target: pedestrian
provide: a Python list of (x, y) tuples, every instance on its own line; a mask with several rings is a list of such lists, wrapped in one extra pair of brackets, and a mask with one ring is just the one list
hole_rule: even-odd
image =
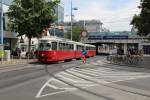
[(86, 63), (86, 57), (87, 53), (86, 49), (83, 48), (81, 54), (82, 52), (82, 59), (83, 63)]
[(18, 55), (20, 59), (21, 57), (21, 50), (22, 49), (18, 48)]
[(36, 59), (38, 56), (38, 50), (35, 50), (34, 53)]

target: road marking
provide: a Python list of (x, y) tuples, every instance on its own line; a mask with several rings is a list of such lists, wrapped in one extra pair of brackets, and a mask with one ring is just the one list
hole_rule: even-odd
[[(105, 83), (103, 84), (111, 83), (104, 80), (99, 79), (95, 79), (94, 77), (84, 75), (79, 72), (73, 70), (69, 71), (71, 70), (67, 70), (67, 72), (74, 74), (82, 78), (83, 78), (93, 81), (93, 80), (96, 81), (100, 82), (101, 83)], [(94, 83), (95, 82), (93, 82), (93, 83)]]
[[(70, 86), (66, 87), (59, 87), (55, 85), (49, 83), (52, 83), (52, 81), (58, 81), (56, 82), (60, 81), (58, 82), (62, 83), (62, 85), (66, 83), (61, 82), (61, 81), (54, 78), (50, 78), (42, 87), (39, 91), (36, 96), (36, 98), (42, 98), (40, 97), (50, 96), (62, 93), (67, 92), (73, 91), (78, 89)], [(83, 81), (85, 82), (81, 81), (80, 80), (81, 83), (79, 84), (78, 82), (78, 84), (76, 83), (75, 85), (80, 87), (85, 88), (91, 87), (96, 85), (98, 84), (94, 84), (90, 82), (90, 83), (86, 81)], [(53, 89), (58, 90), (57, 92), (54, 92), (46, 94), (42, 94), (42, 91), (43, 93), (45, 88), (46, 88), (49, 87)], [(68, 81), (68, 79), (70, 83), (73, 84), (75, 83), (73, 83), (74, 81), (67, 78), (64, 77), (66, 76), (61, 77), (58, 75), (55, 76), (59, 77), (58, 76), (61, 78), (63, 78), (63, 79)], [(83, 82), (84, 83), (82, 84), (81, 84), (82, 82)]]
[[(77, 72), (74, 74), (78, 75), (79, 73), (83, 75), (81, 76), (88, 79), (93, 80), (97, 82), (109, 82), (107, 83), (117, 82), (130, 80), (142, 78), (150, 77), (150, 74), (149, 74), (142, 72), (133, 72), (125, 71), (117, 72), (117, 69), (115, 72), (115, 70), (113, 71), (109, 69), (111, 68), (107, 68), (108, 69), (107, 71), (106, 68), (102, 68), (96, 69), (91, 69), (90, 72), (88, 68), (84, 68), (86, 69), (69, 69), (70, 73), (75, 72)], [(89, 78), (87, 78), (87, 76), (92, 76)], [(83, 76), (84, 73), (85, 76)], [(104, 70), (102, 69), (106, 69)], [(103, 80), (105, 81), (102, 81)]]
[(67, 77), (60, 74), (56, 74), (56, 76), (61, 78), (62, 79), (76, 83), (79, 82), (75, 80)]
[(35, 97), (37, 98), (46, 97), (46, 96), (50, 96), (62, 93), (67, 92), (69, 92), (67, 90), (63, 90), (63, 91), (56, 92), (43, 95), (39, 95)]
[(77, 64), (67, 64), (69, 65), (64, 65), (61, 67), (65, 68), (69, 68), (71, 66), (75, 66)]
[(59, 90), (59, 88), (53, 85), (48, 83), (47, 86), (57, 90), (58, 88)]
[[(72, 84), (77, 87), (84, 88), (86, 88), (96, 86), (100, 83), (105, 84), (116, 82), (131, 80), (136, 79), (150, 77), (150, 75), (149, 73), (139, 72), (135, 72), (127, 70), (120, 70), (108, 68), (102, 67), (90, 68), (86, 68), (86, 67), (84, 68), (75, 68), (67, 69), (66, 71), (58, 73), (55, 76), (61, 79), (70, 84)], [(36, 98), (42, 98), (40, 97), (50, 96), (66, 92), (74, 91), (78, 89), (73, 87), (72, 86), (67, 84), (62, 81), (59, 80), (55, 78), (51, 78), (47, 80), (47, 81), (38, 92), (36, 96)], [(42, 93), (45, 88), (49, 87), (58, 91), (46, 94), (42, 94)]]
[[(42, 98), (40, 97), (50, 96), (62, 93), (70, 91), (76, 90), (76, 88), (60, 88), (49, 83), (53, 80), (54, 80), (54, 78), (50, 78), (42, 87), (38, 92), (36, 96), (36, 98)], [(60, 90), (58, 92), (54, 92), (46, 94), (42, 94), (42, 93), (46, 87), (49, 87), (56, 90)]]
[(58, 74), (60, 74), (60, 77), (65, 76), (65, 79), (67, 77), (71, 78), (68, 80), (73, 79), (71, 81), (75, 83), (86, 83), (88, 82), (83, 79), (79, 78), (75, 76), (65, 72), (62, 72)]

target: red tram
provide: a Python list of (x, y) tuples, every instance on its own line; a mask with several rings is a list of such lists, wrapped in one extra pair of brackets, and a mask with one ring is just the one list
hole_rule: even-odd
[(96, 54), (96, 50), (95, 46), (87, 44), (79, 43), (81, 42), (76, 42), (61, 38), (55, 37), (46, 37), (39, 40), (39, 53), (38, 51), (39, 58), (38, 58), (40, 62), (47, 63), (45, 62), (50, 62), (65, 61), (75, 59), (80, 59), (82, 57), (81, 50), (84, 48), (86, 48), (87, 52), (87, 57), (95, 56)]

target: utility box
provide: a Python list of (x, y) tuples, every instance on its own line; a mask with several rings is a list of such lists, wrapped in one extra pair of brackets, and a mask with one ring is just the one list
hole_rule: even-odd
[(5, 50), (6, 56), (5, 54), (6, 61), (10, 61), (10, 50)]

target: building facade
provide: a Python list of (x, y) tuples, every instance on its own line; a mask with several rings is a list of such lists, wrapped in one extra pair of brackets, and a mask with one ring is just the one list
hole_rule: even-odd
[[(105, 28), (104, 29), (102, 25), (104, 24), (99, 20), (81, 20), (79, 21), (75, 21), (73, 22), (73, 26), (79, 26), (87, 30), (87, 32), (100, 32), (109, 31), (109, 30)], [(65, 22), (65, 32), (69, 31), (71, 27), (71, 26), (70, 22)]]
[[(59, 2), (61, 3), (57, 5), (54, 9), (55, 9), (55, 14), (56, 12), (57, 19), (54, 24), (50, 26), (53, 26), (51, 27), (42, 34), (44, 36), (51, 36), (55, 35), (61, 37), (63, 37), (64, 33), (63, 30), (63, 26), (62, 28), (64, 21), (64, 6), (62, 2)], [(23, 37), (19, 37), (18, 46), (22, 51), (22, 56), (25, 56), (25, 54), (28, 50), (28, 38), (25, 36), (21, 36)], [(34, 51), (38, 48), (38, 39), (36, 38), (32, 38), (31, 43), (31, 50), (35, 50)], [(52, 0), (47, 0), (47, 2), (51, 1)], [(21, 44), (20, 41), (21, 41), (23, 40), (23, 41)]]
[[(55, 11), (57, 18), (57, 20), (53, 23), (52, 27), (49, 28), (49, 35), (52, 36), (64, 37), (64, 5), (62, 1), (63, 0), (60, 0), (60, 3), (55, 7)], [(47, 0), (50, 1), (52, 0)]]
[[(8, 11), (9, 7), (9, 6), (12, 2), (14, 0), (3, 0), (2, 4), (3, 3), (3, 29), (4, 33), (3, 31), (3, 36), (4, 40), (3, 38), (4, 46), (4, 50), (13, 50), (16, 46), (18, 39), (16, 36), (17, 34), (14, 32), (9, 31), (8, 26), (7, 28), (8, 24), (7, 26), (8, 22), (8, 18), (6, 12)], [(2, 10), (0, 9), (0, 17), (2, 13), (1, 12)], [(1, 23), (0, 26), (1, 27)], [(0, 36), (1, 38), (1, 34)], [(1, 29), (0, 30), (1, 32)]]
[[(9, 31), (8, 24), (7, 26), (8, 22), (8, 17), (6, 13), (8, 11), (9, 7), (9, 5), (11, 5), (13, 0), (3, 0), (3, 11), (4, 15), (3, 22), (4, 34), (3, 32), (4, 36), (4, 48), (5, 50), (9, 50), (11, 51), (17, 49), (15, 48), (19, 48), (23, 51), (21, 52), (27, 52), (28, 48), (28, 40), (26, 36), (18, 37), (17, 38), (17, 33)], [(55, 8), (56, 16), (57, 14), (57, 19), (55, 23), (57, 24), (57, 25), (56, 29), (60, 29), (57, 33), (58, 35), (63, 36), (63, 29), (62, 25), (63, 27), (64, 15), (64, 6), (62, 2)], [(35, 38), (31, 40), (31, 49), (36, 49), (38, 44), (38, 39)], [(1, 13), (1, 9), (0, 11)]]

